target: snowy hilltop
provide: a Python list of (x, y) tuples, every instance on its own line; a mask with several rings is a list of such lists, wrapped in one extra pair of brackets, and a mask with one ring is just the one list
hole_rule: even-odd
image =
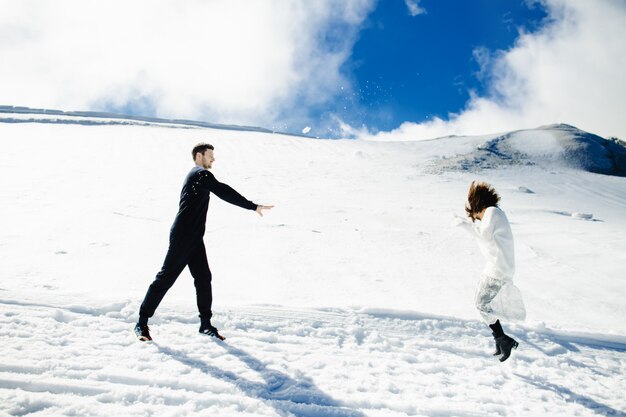
[(483, 142), (470, 152), (450, 158), (444, 161), (440, 161), (432, 168), (444, 170), (458, 170), (477, 171), (483, 169), (491, 169), (519, 165), (538, 165), (550, 169), (565, 167), (584, 170), (590, 172), (611, 175), (626, 176), (626, 143), (616, 138), (606, 139), (565, 124), (557, 124), (526, 130), (522, 130), (498, 135)]
[(528, 131), (524, 134), (518, 133), (516, 139), (517, 145), (520, 149), (525, 150), (524, 141), (528, 147), (526, 152), (537, 159), (546, 158), (544, 163), (550, 164), (550, 153), (554, 154), (567, 166), (584, 170), (589, 172), (610, 175), (626, 176), (626, 142), (615, 138), (606, 139), (564, 124), (541, 127), (535, 130), (543, 130), (547, 135), (551, 134), (557, 144), (553, 151), (544, 148), (545, 144), (541, 144), (540, 135), (532, 135), (532, 131)]
[[(626, 416), (626, 365), (626, 284), (626, 184), (623, 141), (602, 138), (564, 124), (472, 137), (450, 137), (418, 141), (317, 140), (255, 128), (225, 128), (167, 120), (136, 120), (94, 115), (15, 112), (6, 106), (0, 113), (0, 400), (0, 416), (348, 416)], [(213, 274), (213, 321), (227, 340), (219, 343), (199, 334), (194, 284), (187, 270), (179, 277), (150, 323), (154, 343), (139, 343), (132, 334), (141, 300), (163, 261), (183, 179), (192, 166), (191, 149), (200, 140), (214, 144), (216, 159), (211, 173), (257, 203), (276, 204), (263, 218), (212, 197), (203, 238)], [(504, 364), (492, 357), (492, 336), (474, 308), (474, 291), (484, 263), (475, 241), (451, 224), (455, 214), (463, 216), (468, 186), (475, 179), (490, 182), (498, 190), (515, 239), (515, 282), (525, 298), (527, 320), (506, 325), (520, 346)]]

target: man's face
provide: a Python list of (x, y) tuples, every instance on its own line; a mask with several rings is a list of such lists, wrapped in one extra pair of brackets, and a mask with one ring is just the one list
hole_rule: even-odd
[(200, 163), (201, 163), (202, 167), (206, 169), (210, 169), (212, 166), (212, 164), (215, 160), (214, 156), (214, 152), (212, 149), (208, 149), (202, 155)]

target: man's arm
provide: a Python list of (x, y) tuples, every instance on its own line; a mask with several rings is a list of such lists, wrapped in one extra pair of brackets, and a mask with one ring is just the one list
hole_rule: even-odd
[(258, 205), (248, 200), (231, 187), (229, 185), (219, 182), (210, 171), (203, 171), (201, 174), (201, 183), (208, 191), (212, 192), (221, 199), (227, 202), (249, 210), (254, 210), (261, 216), (263, 216), (262, 210), (266, 210), (271, 209), (273, 206)]
[(231, 204), (236, 205), (242, 208), (250, 210), (257, 210), (257, 205), (251, 201), (248, 200), (231, 187), (226, 184), (219, 182), (211, 172), (207, 170), (205, 170), (200, 173), (200, 185), (206, 190), (213, 193), (221, 199)]

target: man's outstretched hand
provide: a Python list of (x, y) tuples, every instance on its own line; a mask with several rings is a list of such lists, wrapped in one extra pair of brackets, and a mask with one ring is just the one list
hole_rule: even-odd
[(258, 205), (256, 211), (262, 218), (263, 216), (263, 210), (269, 210), (273, 208), (275, 206), (271, 205), (267, 206), (268, 205)]

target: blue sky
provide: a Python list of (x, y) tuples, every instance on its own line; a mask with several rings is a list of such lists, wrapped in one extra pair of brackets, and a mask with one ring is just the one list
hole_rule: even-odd
[(0, 104), (64, 110), (110, 111), (167, 118), (180, 118), (228, 124), (260, 126), (280, 131), (299, 132), (310, 126), (309, 136), (417, 140), (449, 135), (474, 135), (528, 128), (554, 123), (568, 123), (599, 135), (626, 137), (626, 77), (622, 76), (626, 61), (626, 1), (618, 0), (231, 0), (173, 2), (165, 0), (65, 0), (63, 9), (49, 0), (0, 1)]
[(470, 89), (482, 95), (488, 86), (487, 80), (480, 76), (481, 65), (474, 52), (478, 50), (494, 51), (511, 49), (521, 30), (532, 32), (540, 28), (546, 17), (546, 11), (540, 4), (530, 5), (518, 0), (434, 0), (421, 2), (425, 12), (412, 17), (403, 0), (381, 0), (364, 23), (349, 60), (343, 67), (354, 82), (356, 94), (341, 94), (331, 106), (332, 110), (353, 124), (366, 124), (370, 130), (389, 130), (406, 121), (422, 122), (436, 116), (442, 117), (461, 111), (470, 98)]

